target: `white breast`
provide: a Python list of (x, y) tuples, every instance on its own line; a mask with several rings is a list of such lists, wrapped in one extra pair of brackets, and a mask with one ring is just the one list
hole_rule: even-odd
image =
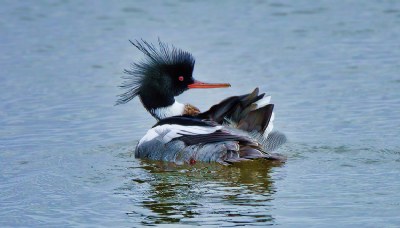
[(158, 108), (150, 111), (155, 114), (159, 119), (163, 119), (169, 117), (181, 115), (185, 112), (184, 111), (185, 105), (175, 101), (173, 104), (167, 107)]

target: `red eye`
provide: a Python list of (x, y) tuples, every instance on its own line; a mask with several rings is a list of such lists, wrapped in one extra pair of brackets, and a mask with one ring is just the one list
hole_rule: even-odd
[(183, 76), (179, 76), (178, 80), (181, 81), (185, 80), (184, 79), (184, 77)]

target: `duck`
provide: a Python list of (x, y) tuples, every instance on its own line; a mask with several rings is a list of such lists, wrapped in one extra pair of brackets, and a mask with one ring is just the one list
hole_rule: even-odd
[(119, 97), (116, 103), (118, 105), (127, 103), (137, 96), (144, 107), (157, 121), (138, 142), (135, 149), (135, 157), (139, 159), (147, 159), (156, 161), (171, 162), (177, 164), (188, 164), (192, 165), (198, 162), (210, 163), (214, 162), (224, 165), (230, 165), (240, 162), (259, 160), (285, 162), (286, 156), (272, 152), (286, 142), (286, 136), (278, 131), (273, 132), (274, 104), (270, 103), (271, 96), (267, 96), (256, 88), (251, 93), (229, 97), (212, 106), (207, 111), (201, 112), (195, 105), (179, 103), (175, 98), (186, 91), (193, 89), (202, 89), (225, 88), (231, 87), (230, 83), (206, 83), (194, 79), (193, 74), (195, 63), (195, 59), (191, 53), (163, 42), (159, 39), (156, 45), (142, 39), (129, 42), (144, 55), (144, 60), (133, 62), (131, 69), (124, 69), (123, 83), (119, 86), (125, 90)]

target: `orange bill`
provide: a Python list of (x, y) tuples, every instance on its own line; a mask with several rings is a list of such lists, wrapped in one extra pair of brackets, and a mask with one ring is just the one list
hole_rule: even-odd
[(226, 88), (231, 86), (230, 84), (226, 83), (208, 83), (197, 81), (195, 79), (194, 83), (188, 85), (189, 90), (190, 89), (197, 88)]

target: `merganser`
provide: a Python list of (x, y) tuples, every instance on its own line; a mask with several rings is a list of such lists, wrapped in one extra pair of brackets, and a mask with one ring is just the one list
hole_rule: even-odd
[(128, 90), (120, 96), (116, 104), (124, 104), (138, 96), (145, 108), (158, 122), (144, 136), (138, 143), (135, 150), (135, 157), (139, 158), (171, 162), (178, 164), (193, 164), (198, 161), (207, 162), (217, 162), (224, 165), (256, 159), (260, 159), (284, 161), (284, 156), (270, 152), (285, 142), (287, 137), (277, 131), (272, 133), (274, 115), (273, 111), (274, 105), (269, 103), (271, 97), (260, 94), (257, 87), (251, 94), (230, 97), (213, 106), (207, 112), (202, 112), (196, 107), (190, 104), (182, 104), (174, 99), (188, 89), (201, 88), (225, 88), (231, 85), (226, 83), (206, 83), (195, 80), (192, 75), (196, 59), (190, 53), (164, 43), (158, 40), (158, 48), (154, 45), (143, 40), (129, 41), (145, 55), (145, 60), (133, 63), (132, 69), (126, 71), (125, 81), (120, 87)]

